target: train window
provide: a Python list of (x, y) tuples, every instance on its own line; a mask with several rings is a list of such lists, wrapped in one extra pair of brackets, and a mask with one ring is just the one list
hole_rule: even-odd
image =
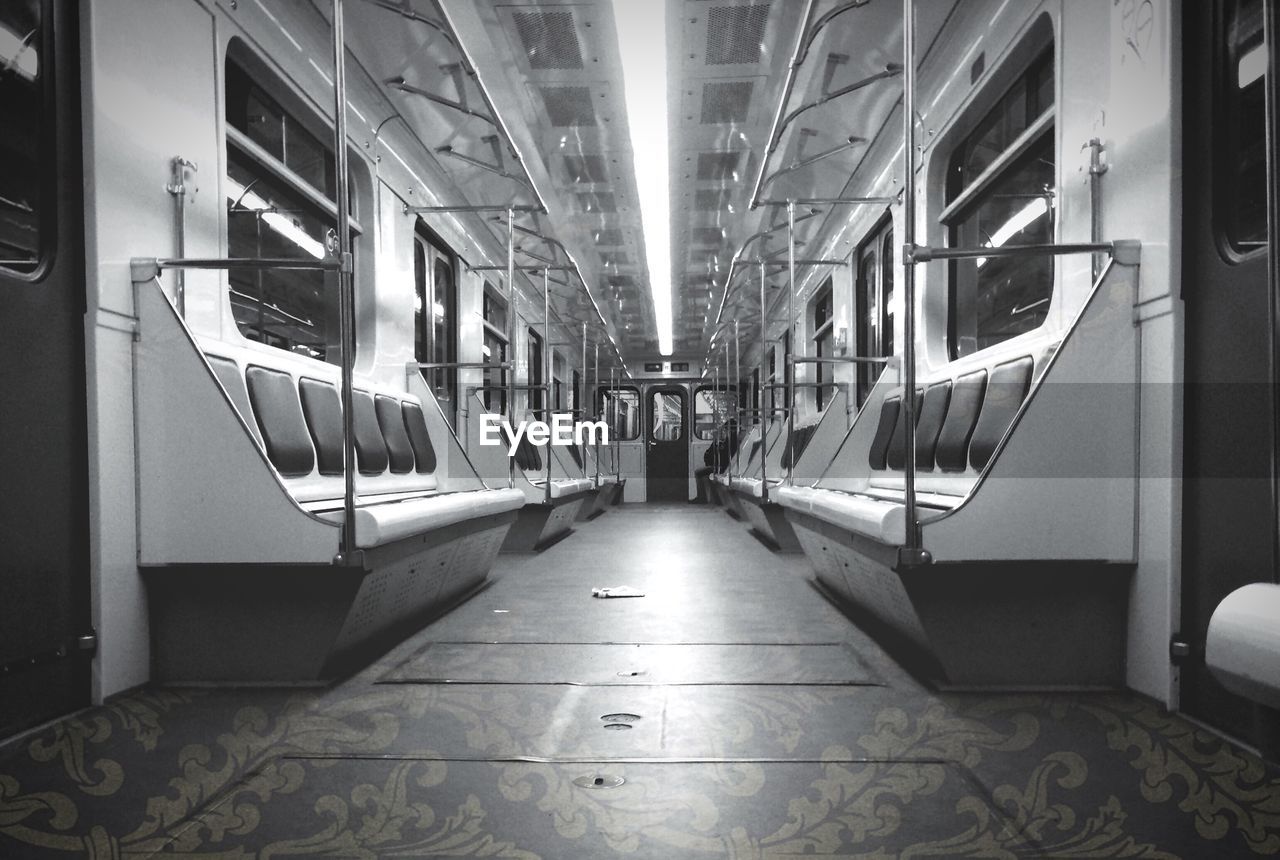
[(1266, 77), (1269, 60), (1264, 37), (1263, 0), (1226, 0), (1221, 21), (1223, 31), (1217, 43), (1221, 56), (1220, 138), (1218, 142), (1220, 171), (1216, 197), (1219, 211), (1218, 224), (1228, 245), (1239, 254), (1267, 246), (1266, 122)]
[(650, 438), (655, 441), (679, 441), (684, 435), (684, 394), (655, 391), (650, 394), (653, 423)]
[[(778, 399), (776, 393), (777, 389), (773, 387), (776, 383), (777, 378), (776, 365), (776, 347), (771, 345), (768, 350), (765, 368), (767, 376), (765, 382), (764, 396), (765, 404), (764, 409), (771, 413)], [(765, 420), (772, 418), (772, 414), (766, 416)]]
[[(501, 365), (508, 361), (508, 343), (506, 335), (507, 311), (505, 302), (496, 295), (492, 287), (486, 283), (482, 299), (483, 337), (481, 348), (484, 364)], [(483, 398), (486, 409), (507, 413), (506, 369), (498, 367), (491, 370), (484, 370), (483, 383), (484, 387)]]
[(738, 405), (738, 398), (735, 391), (702, 387), (695, 392), (694, 433), (697, 439), (705, 441), (714, 438), (716, 430), (724, 423), (735, 416)]
[(0, 4), (0, 124), (5, 130), (0, 136), (0, 267), (25, 274), (33, 273), (42, 260), (52, 196), (47, 192), (53, 178), (54, 161), (47, 131), (52, 118), (45, 115), (45, 80), (41, 59), (43, 47), (42, 4), (37, 0), (20, 0)]
[[(953, 246), (969, 248), (1052, 243), (1053, 237), (1056, 175), (1053, 124), (1054, 89), (1053, 52), (1051, 48), (1040, 55), (950, 154), (947, 179), (947, 206), (942, 218)], [(952, 359), (967, 355), (1038, 328), (1046, 320), (1053, 291), (1054, 259), (1050, 254), (1024, 257), (980, 258), (951, 262), (949, 317), (949, 342)]]
[[(892, 223), (886, 221), (863, 243), (858, 252), (857, 282), (855, 288), (855, 299), (857, 354), (864, 357), (892, 357), (894, 350), (894, 256)], [(862, 363), (858, 365), (857, 374), (858, 380), (857, 403), (861, 406), (880, 372), (880, 366)]]
[[(227, 56), (226, 73), (228, 255), (233, 258), (324, 258), (330, 255), (336, 221), (333, 152), (263, 90), (234, 58)], [(322, 272), (272, 269), (252, 270), (242, 269), (229, 272), (230, 303), (236, 325), (244, 337), (319, 360), (340, 362), (339, 310), (338, 295), (331, 278)], [(353, 249), (360, 231), (358, 222), (352, 221)]]
[[(457, 362), (457, 288), (452, 255), (421, 235), (416, 235), (415, 242), (415, 355), (419, 363), (448, 364)], [(424, 377), (430, 386), (450, 424), (454, 425), (456, 412), (457, 368), (438, 368), (425, 369)]]
[(639, 391), (634, 388), (620, 388), (616, 389), (600, 389), (599, 404), (600, 413), (608, 423), (611, 441), (635, 441), (639, 436), (640, 429), (639, 414)]
[[(832, 279), (828, 278), (820, 289), (812, 303), (812, 317), (814, 353), (817, 358), (829, 358), (833, 355), (834, 329), (834, 311)], [(815, 369), (814, 380), (816, 384), (816, 409), (820, 412), (829, 398), (823, 383), (834, 376), (827, 365), (820, 362), (814, 365)]]
[(528, 408), (537, 418), (542, 419), (543, 399), (544, 392), (538, 387), (543, 384), (544, 376), (543, 353), (543, 338), (533, 329), (529, 327), (527, 349), (528, 371), (527, 377), (530, 387), (527, 400)]
[(583, 406), (580, 395), (582, 382), (582, 374), (577, 370), (573, 370), (572, 377), (571, 388), (569, 394), (570, 398), (569, 407), (577, 411), (581, 410)]

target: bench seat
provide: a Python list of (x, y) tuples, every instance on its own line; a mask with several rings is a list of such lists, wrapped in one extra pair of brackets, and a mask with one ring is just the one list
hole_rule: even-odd
[[(517, 489), (497, 489), (447, 493), (360, 505), (356, 509), (356, 543), (362, 550), (380, 546), (424, 532), (443, 528), (472, 519), (485, 517), (519, 509), (525, 502), (523, 493)], [(322, 518), (339, 523), (343, 522), (343, 510), (317, 510)]]
[[(583, 478), (551, 479), (551, 499), (557, 499), (564, 498), (595, 489), (594, 483), (591, 479)], [(545, 479), (536, 479), (530, 478), (530, 483), (539, 488), (545, 488), (547, 483)]]
[(780, 487), (775, 494), (778, 502), (783, 506), (814, 517), (885, 544), (900, 545), (905, 541), (905, 505), (898, 503), (833, 490), (805, 487)]

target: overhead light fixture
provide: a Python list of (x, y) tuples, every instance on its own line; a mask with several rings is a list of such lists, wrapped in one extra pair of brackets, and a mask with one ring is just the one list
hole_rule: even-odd
[(652, 296), (661, 356), (671, 355), (673, 350), (672, 321), (672, 271), (670, 241), (671, 221), (669, 189), (669, 161), (665, 3), (651, 0), (612, 0), (624, 81), (624, 90)]

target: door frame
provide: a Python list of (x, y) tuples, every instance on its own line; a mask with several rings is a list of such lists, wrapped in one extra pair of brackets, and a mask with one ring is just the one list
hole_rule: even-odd
[[(690, 419), (691, 401), (689, 386), (681, 383), (664, 382), (647, 385), (644, 390), (642, 437), (645, 443), (645, 473), (646, 501), (688, 502), (688, 484), (690, 473)], [(678, 394), (681, 400), (682, 425), (680, 439), (669, 443), (661, 443), (652, 438), (654, 423), (654, 394)], [(653, 454), (655, 446), (660, 444), (677, 445), (683, 449), (683, 467), (680, 479), (667, 475), (656, 476), (653, 471)]]

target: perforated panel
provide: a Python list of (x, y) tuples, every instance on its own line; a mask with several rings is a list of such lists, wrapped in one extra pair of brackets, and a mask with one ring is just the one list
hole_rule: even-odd
[(575, 29), (573, 13), (568, 11), (515, 13), (513, 17), (531, 69), (538, 70), (578, 70), (583, 68), (582, 54)]
[(615, 246), (624, 244), (624, 237), (622, 231), (616, 228), (603, 228), (592, 231), (593, 240), (599, 245), (604, 246)]
[(728, 82), (713, 82), (705, 84), (702, 91), (702, 100), (701, 123), (705, 125), (732, 123), (745, 123), (748, 119), (754, 85), (753, 81), (732, 81)]
[(541, 89), (546, 115), (552, 127), (559, 128), (597, 126), (597, 121), (589, 87), (583, 86), (548, 86)]
[(741, 168), (744, 152), (713, 152), (699, 154), (696, 167), (696, 178), (701, 181), (737, 181), (740, 177), (735, 175)]
[(759, 63), (762, 55), (764, 34), (768, 19), (770, 6), (766, 3), (761, 5), (712, 7), (708, 16), (706, 43), (706, 65), (749, 64)]
[(724, 232), (723, 228), (717, 227), (696, 227), (691, 230), (691, 240), (693, 244), (718, 246), (724, 242)]
[(586, 192), (576, 194), (580, 210), (584, 212), (603, 213), (614, 213), (618, 210), (613, 192)]
[(608, 266), (625, 265), (629, 263), (629, 258), (626, 252), (619, 251), (601, 251), (599, 255), (603, 265)]
[(565, 171), (570, 182), (582, 183), (586, 182), (595, 183), (608, 181), (610, 177), (605, 159), (599, 155), (584, 155), (580, 156), (568, 156), (564, 158)]
[(727, 208), (731, 198), (729, 192), (721, 190), (706, 189), (695, 192), (694, 209), (700, 212), (714, 212), (723, 210)]

